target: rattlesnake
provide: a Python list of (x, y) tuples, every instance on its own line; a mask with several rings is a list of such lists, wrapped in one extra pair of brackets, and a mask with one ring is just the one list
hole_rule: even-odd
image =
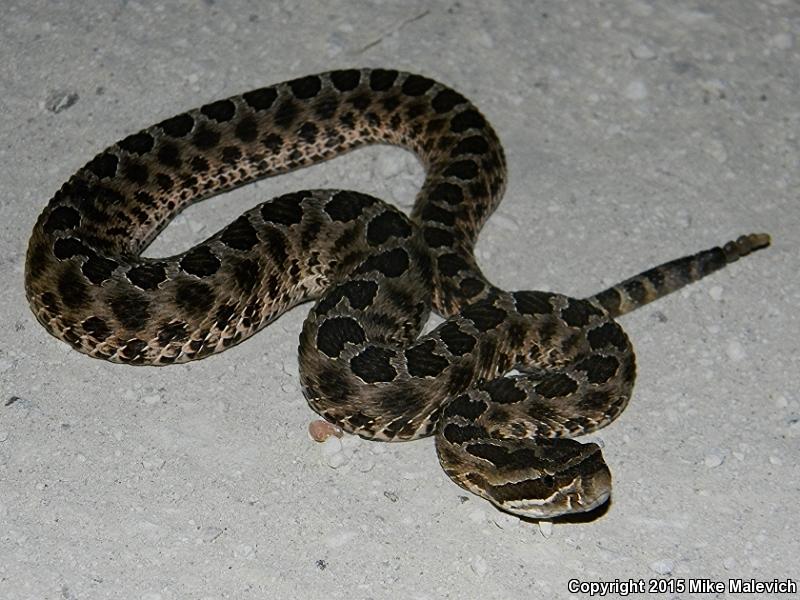
[[(54, 335), (93, 357), (133, 364), (162, 365), (202, 358), (242, 341), (300, 301), (317, 300), (303, 326), (299, 345), (301, 385), (310, 406), (327, 420), (368, 439), (409, 440), (434, 434), (441, 464), (452, 480), (509, 512), (539, 518), (590, 510), (610, 496), (611, 477), (597, 444), (581, 444), (570, 437), (591, 432), (613, 421), (627, 405), (636, 373), (632, 345), (614, 318), (702, 277), (770, 242), (766, 234), (757, 234), (657, 267), (585, 300), (535, 291), (504, 292), (486, 281), (472, 253), (479, 230), (499, 202), (506, 184), (506, 165), (500, 141), (482, 114), (459, 93), (430, 79), (393, 70), (352, 69), (312, 75), (214, 102), (161, 122), (114, 144), (74, 174), (53, 197), (35, 225), (28, 249), (25, 276), (26, 294), (37, 319)], [(368, 143), (392, 143), (414, 151), (427, 172), (410, 217), (374, 197), (343, 190), (300, 191), (275, 198), (247, 212), (212, 237), (187, 251), (169, 258), (143, 258), (140, 254), (175, 215), (192, 202), (251, 181), (312, 164)], [(447, 319), (425, 336), (418, 336), (432, 309)]]

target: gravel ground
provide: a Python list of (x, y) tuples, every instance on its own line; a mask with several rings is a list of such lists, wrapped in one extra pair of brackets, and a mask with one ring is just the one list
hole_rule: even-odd
[[(690, 580), (800, 578), (796, 521), (800, 411), (798, 360), (799, 253), (800, 8), (794, 0), (644, 1), (347, 2), (192, 2), (7, 0), (0, 18), (0, 307), (0, 598), (6, 599), (439, 598), (589, 598), (589, 593), (570, 591), (569, 581), (662, 580), (660, 598), (722, 597), (688, 591)], [(772, 233), (774, 246), (622, 320), (637, 349), (639, 377), (632, 403), (621, 419), (598, 435), (615, 478), (613, 501), (590, 519), (536, 524), (505, 515), (451, 483), (438, 466), (431, 440), (389, 445), (351, 439), (319, 445), (309, 440), (306, 425), (315, 417), (302, 398), (297, 376), (296, 341), (307, 306), (293, 310), (247, 343), (197, 363), (160, 369), (114, 365), (87, 358), (46, 334), (27, 309), (22, 282), (27, 237), (39, 211), (64, 180), (98, 151), (125, 135), (185, 109), (269, 83), (345, 66), (387, 66), (420, 72), (450, 84), (475, 101), (496, 128), (509, 155), (510, 183), (505, 200), (482, 233), (477, 255), (487, 274), (502, 287), (551, 290), (584, 296), (659, 262), (711, 246), (752, 230)], [(305, 187), (351, 187), (409, 207), (423, 173), (413, 157), (399, 149), (374, 147), (203, 203), (176, 219), (149, 252), (153, 256), (186, 249), (264, 198)]]

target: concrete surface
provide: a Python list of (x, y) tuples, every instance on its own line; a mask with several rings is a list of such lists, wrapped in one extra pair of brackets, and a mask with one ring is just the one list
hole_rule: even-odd
[[(443, 598), (589, 598), (569, 591), (568, 581), (665, 580), (658, 598), (725, 597), (687, 592), (690, 578), (800, 579), (797, 533), (799, 419), (798, 360), (799, 253), (800, 8), (795, 0), (643, 1), (257, 2), (5, 1), (0, 16), (0, 329), (0, 599)], [(27, 308), (21, 280), (30, 227), (48, 199), (73, 171), (114, 140), (184, 109), (273, 82), (344, 66), (389, 66), (416, 71), (449, 83), (475, 101), (495, 126), (508, 152), (511, 180), (505, 201), (482, 233), (478, 258), (499, 285), (586, 295), (656, 263), (711, 246), (750, 231), (769, 231), (775, 245), (622, 321), (637, 348), (639, 374), (634, 399), (622, 418), (598, 435), (614, 475), (613, 503), (589, 521), (530, 524), (502, 514), (452, 484), (438, 466), (431, 440), (394, 445), (345, 440), (341, 449), (312, 443), (305, 427), (315, 417), (301, 398), (295, 348), (306, 306), (296, 309), (247, 343), (199, 363), (159, 369), (112, 365), (80, 355), (44, 332)], [(206, 202), (179, 217), (150, 251), (153, 256), (189, 247), (258, 202), (282, 192), (313, 187), (351, 187), (409, 206), (423, 174), (412, 156), (393, 148), (372, 148)]]

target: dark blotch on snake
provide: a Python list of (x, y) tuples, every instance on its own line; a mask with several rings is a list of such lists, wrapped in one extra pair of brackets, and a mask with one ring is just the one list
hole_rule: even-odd
[(139, 132), (125, 138), (117, 144), (120, 148), (130, 153), (141, 155), (150, 152), (154, 146), (155, 141), (152, 135), (146, 132)]
[(211, 287), (201, 282), (189, 281), (179, 281), (176, 286), (175, 297), (175, 303), (182, 309), (194, 317), (204, 317), (209, 311), (213, 305), (214, 301), (214, 293)]
[(436, 222), (448, 226), (453, 226), (455, 223), (455, 214), (433, 204), (427, 204), (423, 210), (421, 216), (423, 220)]
[(236, 107), (233, 101), (229, 99), (224, 99), (205, 105), (200, 108), (200, 112), (209, 118), (217, 122), (221, 123), (229, 121), (234, 117), (236, 111)]
[(592, 316), (600, 316), (601, 312), (586, 301), (570, 298), (567, 300), (567, 306), (561, 309), (561, 317), (568, 326), (582, 328), (588, 324)]
[(125, 178), (134, 183), (143, 184), (148, 180), (149, 175), (149, 171), (146, 165), (130, 160), (126, 162), (123, 172)]
[(251, 250), (258, 242), (256, 231), (249, 221), (246, 216), (242, 215), (225, 228), (222, 232), (220, 238), (221, 242), (230, 248), (243, 251)]
[(271, 133), (266, 136), (262, 141), (262, 143), (266, 148), (274, 153), (276, 153), (280, 151), (283, 145), (283, 139), (279, 134)]
[(407, 360), (408, 370), (409, 374), (415, 377), (436, 377), (448, 367), (449, 361), (445, 358), (434, 353), (436, 345), (434, 340), (427, 340), (421, 343), (418, 343), (406, 349), (404, 353)]
[(461, 394), (448, 403), (445, 408), (443, 414), (443, 418), (451, 418), (457, 416), (465, 417), (468, 421), (473, 421), (482, 415), (488, 409), (488, 405), (484, 401), (479, 398), (474, 398), (467, 394)]
[(312, 122), (309, 121), (302, 124), (298, 130), (297, 134), (299, 138), (308, 144), (313, 144), (318, 134), (318, 127)]
[(221, 264), (219, 258), (216, 257), (207, 246), (202, 245), (189, 250), (180, 261), (181, 269), (187, 273), (199, 277), (207, 277), (215, 274), (218, 270)]
[(244, 142), (252, 142), (258, 137), (258, 126), (256, 121), (253, 117), (249, 116), (240, 120), (235, 127), (234, 134), (238, 139)]
[(364, 331), (355, 319), (348, 317), (336, 317), (325, 320), (319, 327), (317, 333), (317, 348), (330, 358), (338, 358), (341, 353), (345, 348), (347, 343), (358, 344), (362, 343), (367, 340)]
[(348, 70), (340, 70), (331, 72), (330, 77), (333, 84), (336, 89), (343, 92), (350, 91), (359, 85), (361, 76), (360, 71), (353, 69)]
[(609, 346), (613, 346), (622, 351), (626, 348), (628, 344), (626, 335), (620, 326), (614, 322), (608, 322), (588, 332), (587, 337), (589, 343), (593, 350), (597, 350), (605, 348)]
[(321, 81), (319, 77), (315, 75), (309, 75), (288, 82), (288, 85), (296, 98), (303, 100), (311, 98), (317, 94), (321, 88)]
[(487, 302), (479, 302), (466, 307), (460, 314), (463, 317), (469, 319), (480, 332), (484, 332), (494, 328), (504, 321), (507, 316), (506, 312), (493, 306)]
[(449, 277), (456, 276), (460, 270), (468, 270), (469, 266), (463, 258), (455, 254), (445, 254), (438, 257), (437, 261), (438, 267), (442, 274)]
[(89, 299), (89, 290), (87, 285), (83, 281), (83, 277), (77, 273), (77, 266), (73, 263), (66, 263), (58, 278), (57, 283), (57, 289), (64, 304), (70, 308), (77, 308), (87, 303)]
[(485, 120), (481, 114), (475, 109), (469, 109), (456, 115), (451, 121), (450, 128), (455, 133), (460, 133), (471, 128), (482, 128), (485, 124)]
[(423, 231), (423, 235), (426, 242), (431, 248), (446, 247), (454, 246), (455, 240), (453, 233), (436, 227), (426, 226)]
[(349, 222), (358, 218), (366, 207), (374, 203), (374, 198), (356, 192), (348, 191), (339, 191), (334, 194), (324, 207), (325, 212), (329, 215), (332, 220), (342, 222)]
[(249, 259), (245, 259), (234, 264), (233, 269), (234, 280), (241, 291), (248, 293), (253, 290), (260, 280), (261, 273), (259, 265), (256, 261)]
[(86, 168), (94, 174), (100, 179), (113, 177), (116, 173), (119, 160), (116, 155), (106, 152), (97, 156), (86, 165)]
[(109, 305), (114, 316), (125, 329), (135, 331), (142, 329), (146, 326), (150, 316), (149, 303), (144, 295), (133, 291), (122, 290), (111, 296), (109, 300)]
[(455, 146), (451, 152), (451, 156), (457, 156), (465, 154), (483, 154), (488, 151), (489, 147), (488, 143), (485, 137), (476, 135), (465, 138)]
[(81, 325), (85, 332), (96, 340), (102, 342), (110, 336), (111, 330), (107, 323), (101, 318), (96, 316), (92, 316), (84, 320)]
[(76, 228), (80, 222), (80, 214), (74, 208), (67, 206), (62, 206), (53, 210), (48, 217), (43, 227), (44, 231), (49, 234), (59, 231), (65, 231)]
[(610, 288), (595, 296), (596, 298), (607, 311), (612, 314), (619, 314), (621, 299), (619, 292), (614, 288)]
[(406, 250), (400, 247), (371, 256), (363, 262), (355, 272), (357, 274), (378, 271), (388, 278), (398, 277), (407, 271), (409, 267), (409, 256)]
[(522, 314), (529, 315), (550, 314), (553, 310), (553, 306), (550, 302), (550, 298), (554, 295), (546, 292), (526, 291), (520, 291), (512, 293), (517, 310)]
[(314, 112), (320, 119), (327, 120), (334, 116), (339, 106), (339, 98), (333, 94), (326, 94), (319, 98), (314, 105)]
[(525, 391), (516, 387), (514, 380), (507, 377), (499, 377), (485, 384), (480, 388), (487, 392), (494, 402), (502, 404), (510, 404), (522, 402), (528, 397)]
[(226, 146), (222, 148), (221, 157), (222, 155), (222, 161), (226, 163), (231, 165), (235, 165), (242, 157), (242, 152), (240, 148), (236, 146)]
[(556, 373), (548, 375), (538, 384), (535, 387), (535, 391), (542, 396), (546, 398), (550, 398), (563, 397), (573, 393), (577, 390), (578, 386), (577, 382), (565, 374)]
[(464, 425), (462, 426), (451, 423), (444, 427), (442, 432), (446, 440), (453, 444), (460, 444), (469, 441), (481, 439), (485, 439), (489, 437), (488, 432), (482, 427), (474, 425)]
[(181, 138), (187, 135), (192, 129), (194, 125), (194, 119), (188, 114), (184, 113), (163, 121), (156, 126), (160, 127), (168, 136), (175, 138)]
[(221, 136), (219, 132), (211, 128), (207, 124), (202, 124), (197, 129), (192, 139), (193, 145), (200, 150), (206, 150), (214, 147), (219, 143)]
[(619, 366), (619, 362), (615, 357), (611, 356), (591, 355), (577, 364), (575, 368), (586, 373), (588, 381), (593, 384), (603, 383), (607, 381), (615, 375)]
[(145, 290), (153, 290), (157, 288), (159, 284), (166, 280), (166, 271), (164, 265), (158, 262), (148, 262), (139, 265), (129, 270), (126, 275), (129, 281), (138, 287)]
[(249, 106), (255, 110), (265, 110), (269, 109), (277, 98), (277, 92), (274, 87), (265, 87), (245, 93), (242, 97)]
[(451, 205), (460, 204), (463, 200), (463, 192), (461, 188), (454, 184), (445, 182), (437, 185), (431, 192), (431, 200), (437, 200), (444, 201)]
[(395, 368), (390, 364), (390, 360), (394, 355), (390, 350), (373, 346), (368, 346), (350, 360), (350, 367), (354, 374), (367, 383), (388, 382), (394, 380), (397, 374)]
[(433, 86), (434, 82), (430, 79), (414, 74), (408, 76), (402, 85), (401, 89), (404, 94), (414, 97), (422, 95)]
[(378, 290), (378, 284), (372, 281), (366, 280), (352, 280), (345, 283), (341, 284), (325, 294), (316, 307), (317, 314), (323, 315), (336, 306), (343, 298), (347, 298), (350, 307), (354, 309), (363, 309), (369, 306), (375, 297)]
[(178, 146), (169, 142), (163, 142), (159, 148), (157, 155), (158, 161), (165, 166), (176, 167), (180, 167), (182, 163)]
[(370, 86), (373, 91), (384, 91), (388, 89), (393, 85), (399, 74), (396, 70), (375, 69), (370, 74)]
[(455, 356), (462, 356), (472, 351), (476, 343), (476, 339), (472, 335), (462, 332), (454, 322), (446, 322), (437, 329), (438, 335), (449, 351)]
[(375, 217), (368, 224), (366, 237), (369, 244), (375, 246), (383, 244), (391, 237), (402, 238), (408, 238), (411, 234), (411, 226), (401, 215), (394, 211), (390, 210), (386, 210)]
[(446, 176), (452, 176), (464, 180), (469, 180), (474, 178), (477, 176), (479, 171), (478, 166), (473, 160), (463, 160), (452, 163), (443, 173)]
[(276, 110), (274, 117), (274, 122), (276, 126), (286, 129), (292, 125), (296, 118), (299, 112), (299, 108), (295, 102), (287, 98)]
[(431, 102), (432, 106), (437, 113), (444, 113), (448, 112), (458, 105), (466, 102), (466, 99), (458, 93), (450, 89), (444, 89), (436, 94)]
[(263, 204), (260, 209), (261, 215), (264, 221), (288, 226), (300, 223), (303, 215), (303, 210), (301, 204), (304, 195), (297, 193), (292, 193), (274, 199)]
[(97, 255), (93, 255), (82, 265), (81, 270), (85, 277), (92, 283), (96, 285), (100, 285), (105, 281), (110, 278), (114, 270), (119, 266), (117, 262), (107, 258)]

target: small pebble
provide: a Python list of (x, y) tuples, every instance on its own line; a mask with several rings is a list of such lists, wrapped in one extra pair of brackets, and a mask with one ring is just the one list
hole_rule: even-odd
[(769, 457), (769, 463), (775, 466), (779, 466), (783, 465), (783, 460), (778, 457), (773, 455)]
[(723, 288), (720, 286), (712, 286), (708, 292), (710, 297), (714, 300), (718, 302), (721, 300), (723, 293)]
[(157, 404), (161, 402), (161, 396), (157, 394), (153, 394), (142, 397), (142, 402), (147, 405), (153, 405)]
[(60, 90), (50, 93), (45, 101), (45, 108), (49, 111), (56, 114), (61, 112), (71, 107), (78, 101), (79, 97), (77, 93)]
[(485, 576), (488, 571), (488, 565), (485, 559), (480, 556), (476, 556), (470, 563), (470, 567), (473, 572), (480, 577)]
[(657, 57), (655, 51), (645, 44), (641, 43), (637, 45), (630, 48), (631, 55), (636, 59), (645, 60), (651, 60)]
[(734, 558), (732, 557), (726, 557), (723, 561), (723, 566), (726, 570), (730, 571), (736, 568), (736, 562)]
[(706, 467), (710, 468), (714, 468), (718, 467), (724, 463), (725, 457), (724, 452), (715, 449), (710, 451), (705, 455), (704, 459), (704, 463)]
[(727, 345), (726, 349), (726, 353), (730, 359), (735, 362), (739, 362), (746, 358), (746, 353), (744, 348), (740, 342), (736, 340), (731, 340)]
[(652, 562), (648, 567), (654, 572), (660, 575), (668, 575), (672, 573), (674, 568), (674, 562), (668, 559), (663, 559)]
[(323, 420), (316, 420), (309, 423), (308, 430), (310, 436), (314, 441), (323, 442), (333, 436), (341, 439), (343, 432), (341, 428), (333, 424)]
[(204, 528), (201, 533), (201, 538), (204, 543), (208, 543), (212, 542), (222, 535), (223, 530), (217, 527), (210, 526)]
[(639, 101), (644, 99), (647, 97), (648, 93), (646, 84), (641, 80), (634, 80), (627, 85), (624, 91), (624, 96), (630, 100)]

